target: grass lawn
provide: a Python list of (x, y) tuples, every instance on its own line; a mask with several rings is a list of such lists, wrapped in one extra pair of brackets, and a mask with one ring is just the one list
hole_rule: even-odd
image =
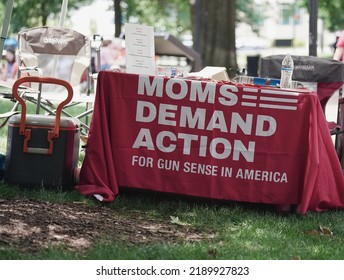
[[(123, 191), (113, 203), (105, 204), (83, 196), (75, 190), (67, 192), (46, 189), (40, 186), (31, 189), (12, 186), (0, 182), (0, 259), (101, 259), (152, 260), (159, 259), (192, 260), (234, 259), (241, 260), (290, 260), (294, 259), (309, 260), (344, 260), (344, 212), (335, 210), (321, 213), (310, 212), (303, 216), (293, 214), (279, 215), (272, 206), (244, 203), (208, 201), (161, 194)], [(7, 133), (5, 128), (0, 131), (0, 153), (5, 154)], [(1, 105), (0, 112), (4, 112), (11, 106), (6, 102), (0, 100)]]

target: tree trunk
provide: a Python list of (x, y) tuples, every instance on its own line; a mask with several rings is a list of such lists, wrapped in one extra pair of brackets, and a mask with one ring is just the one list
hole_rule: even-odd
[(47, 20), (49, 13), (50, 12), (46, 10), (46, 6), (44, 0), (41, 5), (41, 12), (42, 26), (46, 26), (47, 24)]
[(115, 29), (115, 37), (119, 37), (121, 33), (122, 23), (122, 18), (121, 5), (121, 0), (113, 0), (114, 2), (114, 7)]
[[(228, 73), (231, 77), (235, 76), (235, 71), (237, 67), (235, 41), (235, 25), (236, 5), (235, 0), (214, 0), (210, 1), (202, 0), (198, 0), (191, 2), (191, 7), (192, 29), (194, 41), (198, 52), (200, 52), (204, 66), (219, 66), (226, 67)], [(198, 18), (197, 14), (200, 14), (200, 18)]]

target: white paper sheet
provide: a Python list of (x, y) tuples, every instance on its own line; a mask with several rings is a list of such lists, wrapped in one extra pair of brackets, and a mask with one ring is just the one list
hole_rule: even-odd
[(125, 23), (125, 35), (126, 57), (126, 72), (136, 74), (155, 75), (156, 73), (155, 57), (154, 36), (154, 31), (153, 27), (135, 24)]

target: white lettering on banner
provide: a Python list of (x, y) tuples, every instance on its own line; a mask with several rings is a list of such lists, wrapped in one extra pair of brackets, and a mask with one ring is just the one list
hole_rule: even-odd
[[(270, 116), (258, 115), (257, 118), (257, 122), (256, 133), (254, 133), (258, 136), (263, 136), (268, 137), (266, 136), (271, 136), (275, 133), (277, 126), (276, 120)], [(264, 124), (268, 125), (268, 126), (267, 130), (264, 130)]]
[(215, 129), (218, 129), (223, 132), (228, 132), (226, 125), (225, 118), (223, 113), (224, 112), (215, 110), (213, 113), (211, 118), (207, 127), (207, 130), (212, 131)]
[(221, 177), (232, 177), (233, 169), (225, 166), (226, 167), (222, 167), (221, 170)]
[(132, 166), (137, 165), (141, 167), (148, 167), (152, 168), (153, 166), (153, 158), (149, 157), (139, 156), (133, 156), (132, 159)]
[(225, 159), (230, 157), (235, 161), (239, 161), (241, 156), (248, 162), (253, 162), (254, 158), (255, 142), (251, 141), (248, 142), (248, 146), (247, 148), (241, 140), (234, 140), (233, 144), (229, 142), (229, 140), (225, 138), (212, 138), (209, 143), (207, 136), (200, 136), (196, 134), (178, 133), (177, 135), (169, 131), (160, 131), (154, 140), (149, 129), (145, 128), (141, 128), (135, 141), (132, 147), (137, 149), (142, 148), (146, 148), (149, 150), (158, 150), (166, 153), (170, 153), (175, 151), (177, 147), (177, 142), (182, 143), (181, 145), (183, 148), (182, 153), (185, 155), (191, 155), (191, 147), (195, 148), (192, 150), (198, 150), (198, 156), (205, 157), (208, 155), (207, 150), (213, 158), (220, 159)]
[[(156, 140), (156, 145), (160, 151), (167, 153), (169, 153), (175, 151), (176, 147), (176, 144), (171, 144), (172, 141), (176, 142), (177, 139), (175, 134), (169, 131), (162, 131), (157, 135)], [(167, 145), (164, 144), (164, 142), (167, 142)], [(167, 139), (167, 141), (164, 140)]]
[(148, 149), (149, 150), (155, 150), (152, 137), (149, 130), (147, 129), (142, 128), (140, 131), (140, 132), (133, 145), (133, 148), (137, 148), (144, 147)]
[(215, 103), (215, 98), (219, 92), (218, 100), (220, 104), (227, 106), (232, 106), (236, 105), (238, 101), (238, 96), (234, 93), (239, 91), (235, 85), (222, 85), (217, 93), (217, 88), (215, 83), (203, 83), (199, 81), (189, 81), (181, 79), (168, 79), (164, 88), (164, 77), (154, 77), (151, 83), (149, 76), (139, 76), (138, 93), (140, 95), (162, 97), (164, 93), (170, 98), (174, 100), (181, 100), (186, 98), (190, 101), (213, 104)]
[(192, 162), (184, 162), (183, 171), (186, 173), (201, 174), (206, 175), (217, 176), (218, 168), (218, 166), (214, 165), (207, 164), (203, 164)]
[(179, 171), (180, 169), (180, 162), (175, 160), (171, 160), (163, 159), (159, 158), (157, 162), (157, 167), (160, 169), (176, 171)]
[[(254, 162), (255, 158), (256, 141), (250, 141), (247, 136), (258, 137), (270, 137), (274, 135), (278, 128), (276, 119), (269, 115), (258, 114), (256, 110), (243, 110), (237, 113), (232, 107), (242, 105), (239, 100), (240, 92), (238, 87), (233, 84), (223, 84), (182, 79), (155, 77), (139, 75), (137, 94), (145, 100), (137, 100), (136, 114), (135, 119), (141, 126), (132, 147), (136, 149), (144, 149), (166, 153), (175, 153), (203, 158), (210, 157), (219, 160), (228, 160), (221, 163), (221, 168), (215, 165), (192, 162), (182, 162), (175, 159), (165, 159), (161, 158), (155, 163), (158, 169), (196, 174), (202, 174), (211, 176), (234, 177), (238, 179), (284, 183), (288, 182), (287, 174), (283, 172), (248, 169), (241, 169), (235, 170), (231, 167), (225, 166), (231, 161), (239, 161)], [(275, 90), (269, 93), (267, 89), (257, 89), (252, 93), (258, 96), (252, 96), (257, 102), (264, 99), (264, 105), (274, 108), (278, 105), (280, 110), (285, 109), (281, 104), (295, 103), (293, 110), (297, 110), (298, 92), (288, 96), (288, 93)], [(141, 167), (153, 167), (153, 158), (134, 156), (131, 164)], [(258, 100), (259, 94), (284, 94), (288, 97), (262, 97)], [(215, 104), (213, 108), (204, 108), (203, 104)], [(144, 127), (143, 124), (154, 124), (154, 126), (148, 126)], [(164, 104), (158, 98), (164, 98)], [(187, 105), (193, 101), (196, 105)], [(182, 128), (180, 131), (174, 128)], [(149, 98), (155, 101), (150, 102)], [(183, 105), (179, 104), (183, 100)]]
[(137, 102), (136, 117), (136, 121), (144, 122), (149, 123), (147, 122), (151, 122), (156, 118), (156, 114), (157, 114), (155, 105), (152, 103), (144, 101), (139, 101)]
[(195, 83), (191, 84), (193, 85), (190, 89), (190, 99), (191, 101), (195, 101), (199, 100), (201, 102), (206, 102), (206, 99), (209, 104), (214, 104), (215, 99), (215, 95), (216, 85), (215, 83), (208, 82), (210, 83), (206, 83), (204, 89), (202, 87), (202, 83)]
[(228, 106), (233, 106), (237, 104), (238, 100), (238, 96), (235, 94), (233, 93), (238, 92), (238, 88), (236, 86), (232, 85), (222, 85), (220, 88), (219, 92), (222, 97), (219, 97), (219, 100), (220, 104)]
[(280, 172), (265, 171), (259, 170), (239, 169), (238, 170), (236, 176), (236, 178), (248, 180), (263, 181), (265, 181), (277, 183), (286, 183), (288, 182), (287, 175), (286, 173)]
[(154, 96), (154, 92), (157, 97), (162, 97), (163, 93), (163, 85), (164, 79), (159, 77), (153, 79), (152, 84), (150, 81), (148, 76), (139, 76), (138, 94), (141, 95), (147, 94), (147, 96)]
[[(182, 172), (190, 174), (198, 174), (217, 177), (233, 177), (233, 173), (234, 173), (236, 179), (259, 181), (271, 182), (276, 183), (288, 183), (287, 175), (285, 172), (271, 171), (262, 170), (244, 169), (240, 168), (234, 172), (232, 167), (224, 166), (219, 167), (219, 166), (212, 164), (208, 164), (193, 162), (186, 161), (182, 162), (178, 160), (170, 159), (159, 158), (156, 162), (156, 167), (161, 170), (166, 170), (171, 171)], [(154, 168), (154, 161), (152, 157), (133, 155), (132, 158), (132, 166), (137, 166), (141, 168)]]
[[(160, 103), (158, 109), (153, 103), (140, 100), (137, 102), (136, 115), (136, 121), (140, 122), (149, 123), (154, 121), (157, 119), (159, 125), (164, 125), (184, 127), (188, 128), (212, 131), (216, 129), (222, 132), (226, 133), (229, 131), (234, 134), (238, 133), (238, 127), (240, 131), (246, 135), (252, 135), (253, 125), (255, 122), (256, 128), (254, 135), (259, 136), (270, 136), (275, 133), (277, 126), (276, 120), (272, 116), (258, 115), (255, 119), (252, 114), (247, 114), (243, 117), (237, 112), (230, 113), (231, 118), (226, 119), (223, 111), (215, 110), (213, 111), (207, 124), (206, 120), (209, 118), (206, 109), (198, 108), (193, 112), (191, 107), (180, 106)], [(179, 118), (179, 123), (176, 122)]]
[[(204, 129), (205, 127), (205, 122), (206, 110), (203, 108), (196, 108), (193, 114), (192, 109), (193, 108), (187, 107), (183, 107), (182, 109), (181, 107), (180, 122), (180, 127), (187, 127), (191, 128)], [(197, 128), (196, 126), (197, 123)]]
[[(172, 99), (177, 100), (181, 100), (185, 98), (187, 96), (188, 92), (188, 86), (185, 80), (177, 79), (169, 79), (166, 84), (165, 90), (166, 88), (166, 94)], [(175, 85), (179, 85), (179, 87), (177, 86), (173, 86)]]
[(253, 116), (252, 114), (247, 114), (246, 117), (246, 121), (237, 113), (234, 112), (232, 115), (231, 125), (230, 132), (235, 134), (235, 133), (239, 132), (237, 130), (239, 126), (245, 135), (250, 135), (252, 130)]
[(176, 119), (175, 111), (177, 110), (178, 106), (169, 104), (160, 104), (159, 109), (159, 118), (158, 123), (164, 125), (176, 126), (176, 124), (175, 117)]

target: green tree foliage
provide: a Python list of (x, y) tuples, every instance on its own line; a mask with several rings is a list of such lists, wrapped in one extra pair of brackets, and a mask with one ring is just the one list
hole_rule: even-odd
[(342, 0), (321, 0), (323, 1), (319, 1), (320, 16), (324, 18), (327, 26), (331, 31), (335, 31), (337, 30), (344, 29), (344, 1)]
[(168, 0), (122, 0), (121, 2), (123, 22), (140, 23), (149, 25), (154, 27), (155, 31), (160, 32), (166, 31), (174, 35), (181, 34), (191, 29), (189, 4), (189, 0), (176, 0), (172, 1)]
[[(28, 28), (38, 26), (43, 26), (47, 24), (48, 18), (52, 17), (57, 19), (60, 17), (60, 13), (63, 0), (15, 0), (14, 3), (13, 10), (10, 27), (10, 33), (16, 33), (24, 28)], [(68, 5), (68, 11), (79, 8), (85, 5), (93, 2), (95, 0), (69, 0)], [(2, 8), (6, 6), (7, 0), (0, 0)], [(3, 8), (0, 11), (1, 15), (1, 19), (3, 19), (3, 13), (5, 9)]]
[[(186, 32), (190, 32), (191, 28), (190, 5), (190, 0), (119, 0), (121, 7), (121, 23), (128, 22), (133, 22), (142, 23), (153, 26), (157, 32), (162, 31), (166, 31), (177, 36)], [(15, 33), (24, 28), (46, 25), (49, 19), (58, 21), (60, 15), (62, 0), (15, 0), (10, 27), (10, 33)], [(258, 30), (258, 23), (260, 22), (262, 15), (256, 12), (253, 0), (236, 0), (237, 14), (235, 21), (240, 22), (245, 22), (251, 25), (254, 30)], [(93, 2), (95, 0), (68, 0), (68, 12)], [(3, 14), (7, 0), (0, 0), (0, 20), (3, 20)]]
[[(155, 31), (165, 31), (179, 37), (185, 33), (192, 33), (194, 40), (194, 48), (201, 53), (202, 59), (205, 65), (213, 65), (224, 66), (228, 68), (236, 68), (235, 31), (235, 25), (239, 22), (244, 22), (250, 25), (255, 32), (259, 32), (259, 25), (263, 19), (264, 15), (257, 10), (253, 0), (214, 0), (210, 1), (202, 0), (177, 0), (173, 1), (165, 0), (122, 0), (121, 3), (122, 18), (123, 22), (135, 22), (149, 25), (154, 27)], [(200, 2), (200, 11), (197, 18), (195, 10), (196, 2)], [(196, 20), (200, 23), (199, 28), (196, 28)]]
[[(121, 0), (122, 14), (122, 18), (124, 22), (132, 22), (143, 23), (154, 27), (156, 31), (166, 31), (177, 36), (191, 30), (190, 3), (195, 2), (188, 0), (176, 0), (172, 1), (168, 0)], [(236, 22), (244, 22), (251, 25), (252, 29), (257, 32), (259, 29), (259, 24), (265, 16), (260, 13), (257, 10), (253, 0), (236, 0), (236, 16), (233, 20)]]
[[(318, 3), (318, 17), (323, 19), (327, 28), (331, 31), (335, 31), (344, 29), (344, 1), (342, 0), (319, 0)], [(303, 0), (303, 5), (308, 8), (309, 8), (309, 1), (311, 0)]]
[(265, 18), (264, 14), (258, 9), (258, 5), (256, 4), (255, 4), (254, 0), (236, 0), (236, 22), (243, 22), (249, 24), (254, 32), (259, 33), (259, 27)]

